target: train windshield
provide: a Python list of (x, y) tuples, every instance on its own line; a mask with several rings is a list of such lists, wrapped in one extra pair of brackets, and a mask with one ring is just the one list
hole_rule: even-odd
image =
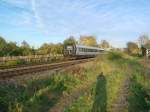
[(71, 46), (67, 46), (67, 50), (73, 50), (73, 47)]

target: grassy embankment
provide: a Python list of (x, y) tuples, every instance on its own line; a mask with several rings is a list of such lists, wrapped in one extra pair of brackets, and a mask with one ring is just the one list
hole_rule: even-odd
[[(76, 100), (73, 104), (66, 108), (65, 112), (105, 112), (107, 111), (112, 112), (113, 108), (113, 104), (117, 98), (117, 97), (121, 97), (124, 95), (118, 96), (119, 89), (123, 82), (123, 80), (128, 81), (129, 85), (127, 101), (128, 105), (120, 112), (149, 112), (150, 110), (150, 78), (146, 77), (145, 79), (145, 72), (146, 70), (137, 62), (138, 60), (137, 58), (131, 57), (123, 54), (117, 53), (111, 53), (106, 56), (102, 56), (98, 58), (98, 59), (101, 64), (101, 68), (100, 66), (101, 71), (104, 71), (104, 76), (105, 80), (97, 81), (91, 89), (83, 95)], [(126, 102), (121, 102), (124, 103)]]
[(99, 66), (95, 65), (95, 63), (89, 61), (88, 65), (82, 66), (77, 66), (68, 70), (52, 74), (51, 73), (43, 74), (45, 76), (39, 77), (35, 77), (32, 79), (25, 81), (17, 83), (0, 84), (0, 109), (7, 112), (39, 112), (43, 111), (45, 112), (47, 111), (57, 103), (62, 96), (67, 94), (69, 95), (73, 89), (80, 87), (81, 85), (85, 85), (95, 80), (96, 76), (99, 72)]
[[(145, 73), (143, 67), (137, 63), (137, 59), (120, 53), (108, 53), (110, 54), (105, 54), (97, 58), (95, 62), (91, 62), (85, 66), (78, 66), (72, 69), (50, 75), (48, 72), (46, 76), (41, 77), (37, 77), (27, 81), (23, 81), (22, 83), (16, 84), (0, 84), (0, 109), (9, 112), (42, 112), (40, 111), (46, 112), (57, 103), (58, 103), (62, 96), (66, 96), (71, 94), (72, 90), (76, 89), (76, 88), (88, 85), (87, 91), (72, 103), (65, 108), (65, 112), (92, 112), (90, 111), (97, 112), (103, 112), (107, 110), (111, 110), (115, 99), (118, 97), (119, 88), (124, 80), (129, 79), (129, 95), (128, 100), (129, 104), (129, 108), (123, 111), (136, 112), (148, 112), (150, 104), (148, 100), (149, 96), (149, 78), (145, 79), (144, 76)], [(96, 79), (97, 75), (102, 71), (104, 75), (102, 80)], [(89, 87), (89, 83), (91, 83), (90, 85)]]

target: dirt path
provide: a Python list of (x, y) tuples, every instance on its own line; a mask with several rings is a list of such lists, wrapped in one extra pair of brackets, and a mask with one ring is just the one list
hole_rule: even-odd
[(128, 95), (129, 79), (130, 78), (126, 78), (122, 83), (122, 84), (119, 89), (119, 91), (116, 98), (113, 102), (112, 107), (111, 105), (111, 110), (108, 110), (108, 112), (127, 112), (128, 108), (128, 103), (127, 99)]

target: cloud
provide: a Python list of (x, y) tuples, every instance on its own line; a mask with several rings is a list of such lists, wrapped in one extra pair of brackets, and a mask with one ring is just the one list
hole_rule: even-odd
[(34, 18), (36, 22), (38, 28), (45, 33), (47, 33), (45, 27), (45, 25), (44, 25), (41, 17), (40, 17), (36, 8), (36, 1), (35, 0), (31, 0), (30, 4), (31, 2), (31, 7), (33, 12)]
[[(128, 12), (131, 10), (127, 9), (124, 9), (126, 5), (122, 7), (123, 3), (119, 2), (115, 0), (106, 1), (100, 0), (102, 1), (94, 0), (87, 0), (89, 1), (81, 0), (72, 1), (68, 0), (63, 0), (50, 1), (32, 0), (32, 6), (35, 13), (35, 18), (37, 19), (39, 26), (49, 30), (51, 34), (55, 34), (54, 33), (58, 34), (58, 30), (60, 32), (59, 34), (61, 35), (69, 33), (85, 33), (83, 32), (95, 33), (100, 32), (105, 30), (110, 31), (116, 31), (118, 30), (123, 31), (127, 31), (135, 28), (135, 25), (142, 26), (143, 24), (141, 19), (137, 20), (137, 18), (129, 14), (124, 14), (126, 15), (121, 14), (124, 12)], [(128, 1), (126, 0), (123, 2), (125, 3)], [(120, 27), (122, 23), (123, 27)], [(119, 6), (117, 8), (117, 5), (121, 5)]]
[[(14, 15), (9, 14), (7, 15), (5, 14), (6, 18), (11, 17), (15, 22), (24, 27), (36, 29), (34, 28), (37, 27), (38, 31), (51, 37), (57, 37), (57, 40), (61, 40), (58, 38), (65, 38), (70, 35), (74, 35), (79, 37), (79, 35), (89, 34), (93, 34), (97, 36), (99, 40), (102, 39), (106, 39), (113, 42), (111, 43), (116, 43), (119, 41), (121, 43), (128, 40), (132, 40), (141, 32), (148, 32), (149, 34), (150, 25), (149, 21), (150, 17), (150, 9), (149, 4), (150, 6), (150, 1), (148, 0), (143, 1), (129, 0), (120, 0), (122, 1), (116, 0), (73, 0), (75, 1), (69, 0), (2, 0), (5, 2), (15, 8), (14, 12), (16, 13)], [(20, 10), (15, 12), (16, 9), (17, 8)], [(56, 40), (51, 38), (51, 42), (52, 41)]]

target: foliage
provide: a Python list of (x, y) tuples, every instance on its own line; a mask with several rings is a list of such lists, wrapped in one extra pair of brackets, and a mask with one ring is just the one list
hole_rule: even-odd
[(23, 52), (21, 48), (17, 46), (18, 45), (14, 42), (9, 42), (7, 45), (7, 50), (6, 48), (7, 52), (7, 56), (16, 56), (23, 55)]
[(150, 90), (148, 87), (147, 89), (144, 83), (145, 80), (143, 75), (137, 73), (133, 75), (130, 82), (129, 89), (129, 99), (128, 97), (129, 103), (129, 112), (149, 112), (150, 110)]
[(38, 54), (46, 55), (47, 54), (62, 54), (63, 49), (63, 45), (60, 43), (56, 44), (50, 43), (51, 44), (45, 43), (38, 49), (37, 53), (38, 51)]
[(96, 37), (94, 36), (80, 36), (80, 38), (79, 43), (83, 45), (93, 46), (97, 46), (97, 44)]
[[(50, 44), (46, 43), (43, 44), (40, 48), (36, 49), (35, 48), (30, 46), (26, 41), (23, 41), (21, 44), (21, 46), (17, 45), (17, 43), (15, 42), (9, 42), (5, 41), (5, 39), (1, 37), (0, 38), (0, 56), (26, 56), (38, 54), (42, 55), (53, 54), (62, 54), (63, 49), (63, 45), (60, 43), (55, 44), (51, 43)], [(67, 43), (67, 40), (64, 42)]]
[(102, 40), (99, 46), (102, 48), (110, 48), (110, 45), (108, 41), (104, 40)]
[(64, 46), (69, 45), (73, 45), (77, 43), (77, 42), (73, 36), (70, 36), (70, 37), (64, 40), (63, 44)]
[(51, 73), (52, 72), (43, 74), (44, 77), (33, 77), (32, 79), (24, 81), (18, 84), (16, 83), (0, 84), (0, 106), (1, 110), (7, 111), (10, 112), (14, 112), (14, 111), (18, 112), (22, 111), (23, 112), (35, 112), (48, 111), (48, 109), (54, 105), (64, 93), (64, 92), (68, 92), (77, 86), (78, 86), (84, 82), (82, 81), (86, 81), (90, 79), (90, 77), (94, 77), (91, 75), (89, 75), (88, 77), (89, 72), (91, 74), (91, 67), (88, 68), (83, 68), (80, 72), (81, 75), (78, 75), (75, 71), (73, 72), (63, 71), (65, 72), (51, 74)]
[(139, 49), (137, 44), (133, 42), (128, 42), (127, 45), (127, 50), (129, 55), (137, 55), (139, 53)]
[[(111, 52), (106, 55), (102, 55), (98, 57), (97, 62), (101, 63), (102, 66), (100, 67), (101, 71), (105, 71), (104, 76), (105, 74), (106, 83), (101, 83), (104, 81), (98, 82), (95, 85), (91, 87), (93, 91), (91, 92), (87, 92), (82, 96), (77, 99), (71, 106), (67, 107), (65, 112), (75, 112), (79, 110), (82, 110), (82, 112), (91, 112), (93, 105), (95, 110), (94, 112), (105, 112), (105, 106), (100, 106), (105, 104), (101, 102), (105, 102), (104, 99), (107, 99), (107, 109), (106, 111), (112, 111), (112, 106), (115, 102), (114, 101), (118, 96), (118, 92), (120, 88), (121, 83), (128, 77), (130, 78), (129, 85), (129, 98), (128, 96), (129, 107), (124, 111), (135, 112), (149, 112), (150, 110), (150, 91), (149, 87), (150, 83), (149, 79), (145, 79), (142, 70), (143, 70), (143, 66), (142, 66), (138, 63), (136, 58), (127, 55), (119, 52)], [(104, 89), (103, 92), (100, 92), (104, 86), (105, 84), (106, 86), (106, 95)], [(102, 110), (96, 110), (100, 108), (100, 107), (104, 107), (104, 111)], [(101, 85), (102, 87), (97, 90), (96, 88), (100, 87)], [(126, 74), (132, 74), (131, 76)]]
[(0, 37), (0, 56), (4, 56), (6, 52), (5, 49), (6, 51), (7, 44), (5, 40), (3, 39), (5, 38)]

